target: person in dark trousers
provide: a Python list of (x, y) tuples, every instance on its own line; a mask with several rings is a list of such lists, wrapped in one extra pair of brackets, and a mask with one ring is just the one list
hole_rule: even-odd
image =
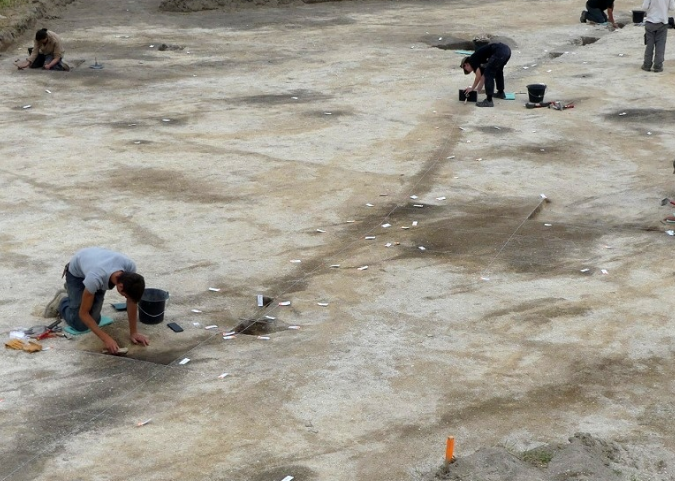
[[(603, 23), (610, 22), (613, 27), (617, 29), (618, 25), (615, 21), (613, 16), (614, 4), (614, 0), (587, 0), (586, 5), (586, 10), (582, 12), (580, 20), (583, 23), (589, 22), (598, 23)], [(605, 15), (605, 9), (607, 12)]]
[(130, 337), (131, 341), (136, 344), (148, 345), (148, 338), (137, 332), (137, 305), (141, 298), (145, 289), (144, 277), (136, 273), (136, 265), (132, 260), (120, 253), (97, 247), (89, 247), (76, 252), (64, 269), (63, 274), (66, 280), (67, 291), (60, 289), (45, 309), (44, 317), (55, 317), (59, 315), (69, 326), (78, 331), (85, 331), (89, 329), (101, 339), (110, 353), (115, 354), (119, 349), (117, 342), (100, 328), (101, 312), (106, 291), (116, 288), (119, 294), (126, 298)]
[[(505, 85), (503, 69), (510, 59), (511, 51), (507, 44), (501, 43), (491, 43), (478, 49), (470, 56), (463, 59), (461, 63), (461, 67), (466, 75), (472, 72), (476, 75), (473, 84), (464, 91), (467, 96), (471, 91), (480, 91), (484, 85), (487, 99), (476, 103), (476, 107), (493, 107), (493, 96), (499, 98), (505, 98)], [(498, 91), (494, 94), (495, 83)]]
[(645, 18), (645, 51), (643, 64), (641, 68), (645, 71), (649, 71), (653, 68), (653, 72), (662, 72), (667, 36), (668, 24), (669, 20), (667, 11), (675, 9), (675, 0), (643, 0), (642, 9), (646, 11)]

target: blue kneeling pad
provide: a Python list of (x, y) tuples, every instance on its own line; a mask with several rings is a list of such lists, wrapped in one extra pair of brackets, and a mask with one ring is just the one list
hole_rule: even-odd
[[(75, 336), (91, 332), (92, 331), (88, 329), (84, 331), (80, 331), (76, 330), (70, 326), (66, 326), (63, 330), (68, 333)], [(99, 323), (99, 327), (108, 326), (106, 325), (112, 324), (113, 320), (112, 318), (106, 316), (102, 316), (101, 318), (101, 322)]]

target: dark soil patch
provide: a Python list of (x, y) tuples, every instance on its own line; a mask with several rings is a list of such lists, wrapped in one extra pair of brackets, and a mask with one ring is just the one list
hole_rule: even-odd
[(625, 109), (605, 114), (604, 119), (619, 122), (634, 122), (645, 123), (668, 124), (675, 121), (675, 109)]

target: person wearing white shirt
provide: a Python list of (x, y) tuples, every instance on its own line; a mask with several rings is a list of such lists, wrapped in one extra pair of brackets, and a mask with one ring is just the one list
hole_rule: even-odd
[(675, 0), (643, 0), (642, 9), (646, 11), (645, 18), (645, 52), (642, 70), (647, 71), (653, 70), (655, 72), (662, 72), (667, 37), (668, 21), (668, 10), (675, 10)]

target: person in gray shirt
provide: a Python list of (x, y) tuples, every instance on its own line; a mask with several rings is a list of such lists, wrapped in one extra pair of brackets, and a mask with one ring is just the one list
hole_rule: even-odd
[(149, 345), (148, 337), (137, 332), (137, 305), (141, 298), (145, 289), (144, 277), (136, 273), (136, 264), (125, 255), (99, 247), (89, 247), (76, 252), (64, 269), (63, 274), (66, 280), (66, 290), (59, 291), (45, 310), (44, 317), (55, 317), (59, 315), (69, 326), (79, 331), (91, 330), (101, 339), (110, 353), (115, 354), (119, 349), (117, 342), (100, 328), (101, 312), (106, 291), (115, 288), (127, 301), (127, 310), (131, 342), (136, 344)]

